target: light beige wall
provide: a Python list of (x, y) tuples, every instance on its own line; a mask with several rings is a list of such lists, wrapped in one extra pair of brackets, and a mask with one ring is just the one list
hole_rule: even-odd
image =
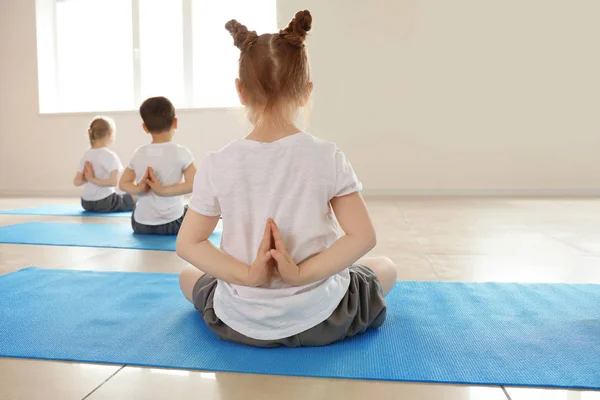
[[(314, 14), (314, 30), (309, 41), (315, 85), (311, 132), (335, 142), (347, 153), (368, 191), (390, 193), (421, 191), (444, 192), (511, 192), (538, 191), (574, 193), (595, 192), (600, 181), (600, 50), (599, 2), (595, 0), (512, 0), (500, 1), (463, 0), (447, 1), (337, 0), (281, 0), (278, 11), (281, 26), (300, 8), (309, 8)], [(10, 0), (0, 2), (0, 157), (0, 192), (68, 193), (76, 163), (86, 146), (85, 127), (91, 115), (38, 116), (34, 0)], [(193, 150), (197, 158), (242, 134), (246, 125), (241, 111), (221, 110), (180, 111), (179, 141)], [(136, 146), (145, 142), (136, 113), (113, 114), (120, 129), (115, 149), (125, 161)]]

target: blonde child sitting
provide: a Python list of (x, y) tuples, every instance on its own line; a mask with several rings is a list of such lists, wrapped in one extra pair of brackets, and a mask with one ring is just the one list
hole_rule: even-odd
[(79, 168), (73, 181), (76, 186), (83, 186), (83, 192), (81, 196), (81, 205), (85, 210), (93, 212), (112, 212), (131, 211), (135, 203), (135, 198), (128, 194), (116, 194), (116, 187), (119, 179), (119, 175), (123, 170), (123, 166), (117, 154), (107, 147), (114, 143), (116, 135), (115, 121), (107, 117), (96, 117), (91, 121), (88, 131), (90, 147), (83, 156), (80, 162)]

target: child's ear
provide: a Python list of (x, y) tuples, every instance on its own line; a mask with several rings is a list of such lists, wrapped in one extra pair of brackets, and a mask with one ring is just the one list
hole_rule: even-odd
[(172, 124), (172, 129), (177, 129), (178, 127), (178, 121), (177, 117), (174, 117)]
[(313, 83), (311, 82), (309, 82), (306, 87), (305, 93), (303, 97), (299, 106), (302, 107), (304, 107), (309, 101), (313, 88)]
[(143, 130), (148, 134), (150, 134), (150, 132), (147, 128), (145, 124), (146, 123), (142, 123)]

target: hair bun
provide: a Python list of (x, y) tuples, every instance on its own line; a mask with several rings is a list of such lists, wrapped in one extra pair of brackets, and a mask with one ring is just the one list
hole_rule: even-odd
[(280, 32), (280, 36), (286, 40), (292, 45), (298, 47), (302, 47), (306, 38), (307, 32), (311, 30), (312, 24), (312, 18), (311, 13), (307, 10), (297, 12), (295, 16), (289, 24), (288, 27), (281, 31)]
[(246, 26), (233, 19), (226, 23), (225, 29), (229, 31), (232, 36), (234, 40), (234, 45), (239, 48), (242, 52), (248, 49), (258, 38), (256, 31), (249, 31)]

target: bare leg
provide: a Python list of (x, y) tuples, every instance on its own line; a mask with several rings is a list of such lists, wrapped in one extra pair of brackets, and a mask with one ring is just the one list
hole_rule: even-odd
[(382, 287), (384, 296), (388, 294), (392, 289), (397, 279), (397, 271), (395, 263), (389, 257), (366, 257), (359, 260), (355, 263), (367, 266), (369, 268), (375, 273)]
[(195, 285), (199, 278), (205, 274), (203, 272), (197, 269), (193, 268), (188, 268), (182, 272), (179, 276), (179, 282), (181, 290), (186, 299), (192, 303), (193, 303), (193, 290)]

